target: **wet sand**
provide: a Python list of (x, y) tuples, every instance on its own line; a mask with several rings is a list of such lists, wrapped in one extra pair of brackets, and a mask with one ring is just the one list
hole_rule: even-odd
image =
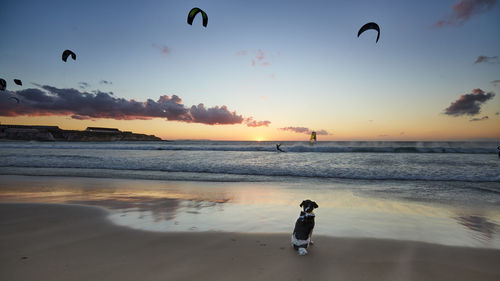
[[(47, 203), (100, 206), (111, 212), (108, 218), (115, 224), (145, 231), (175, 232), (212, 231), (250, 233), (290, 233), (299, 214), (301, 201), (308, 198), (316, 201), (320, 207), (317, 211), (315, 234), (335, 237), (407, 240), (451, 246), (489, 248), (500, 249), (500, 237), (497, 232), (500, 228), (500, 212), (498, 205), (473, 202), (425, 202), (398, 198), (386, 193), (373, 192), (385, 187), (386, 181), (364, 186), (359, 182), (344, 181), (305, 188), (303, 183), (241, 182), (172, 182), (168, 181), (95, 178), (15, 176), (0, 175), (0, 203)], [(403, 190), (411, 187), (397, 185), (392, 188)], [(490, 194), (491, 199), (499, 195)]]
[(500, 250), (454, 247), (395, 240), (339, 238), (315, 236), (316, 245), (311, 248), (309, 255), (300, 258), (290, 246), (288, 234), (252, 234), (205, 232), (182, 233), (147, 232), (114, 225), (107, 218), (107, 211), (100, 208), (83, 206), (38, 204), (0, 204), (0, 280), (202, 280), (455, 280), (500, 280)]

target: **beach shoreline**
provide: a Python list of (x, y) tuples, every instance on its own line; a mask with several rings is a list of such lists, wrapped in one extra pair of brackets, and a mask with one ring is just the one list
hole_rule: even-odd
[(444, 246), (426, 243), (380, 239), (336, 238), (317, 235), (308, 256), (299, 257), (290, 245), (289, 234), (253, 234), (218, 232), (168, 233), (140, 231), (112, 224), (107, 218), (107, 211), (102, 208), (56, 204), (33, 204), (1, 203), (0, 208), (0, 243), (2, 247), (0, 254), (0, 279), (5, 280), (313, 280), (497, 280), (500, 276), (500, 250)]
[[(39, 176), (10, 176), (2, 175), (0, 183), (0, 203), (51, 203), (104, 207), (109, 213), (106, 217), (115, 224), (141, 230), (161, 232), (205, 232), (209, 231), (251, 233), (290, 233), (300, 210), (299, 203), (308, 198), (319, 204), (315, 234), (333, 237), (390, 239), (425, 242), (444, 245), (500, 249), (500, 242), (495, 231), (500, 221), (498, 209), (493, 205), (478, 204), (473, 202), (445, 204), (441, 201), (427, 202), (396, 197), (390, 197), (391, 193), (376, 191), (387, 188), (387, 182), (381, 182), (366, 186), (345, 181), (334, 183), (304, 187), (302, 183), (244, 182), (203, 182), (115, 179)], [(399, 189), (408, 189), (408, 185), (395, 187)]]

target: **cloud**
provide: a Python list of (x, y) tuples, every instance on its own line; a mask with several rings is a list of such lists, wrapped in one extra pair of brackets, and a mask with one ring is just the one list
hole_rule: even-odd
[(481, 118), (473, 118), (469, 120), (470, 122), (477, 121), (481, 121), (489, 119), (489, 117), (487, 116), (485, 116)]
[(452, 11), (450, 15), (446, 16), (439, 20), (434, 24), (435, 27), (452, 26), (456, 26), (464, 24), (465, 22), (469, 20), (471, 16), (478, 14), (484, 13), (492, 9), (498, 0), (462, 0), (452, 6)]
[[(280, 130), (289, 131), (291, 131), (297, 133), (311, 134), (314, 130), (312, 130), (306, 127), (293, 127), (292, 126), (288, 127), (280, 128)], [(325, 130), (316, 130), (316, 134), (319, 135), (328, 135), (329, 133)]]
[(114, 84), (110, 81), (104, 80), (102, 80), (98, 83), (105, 85), (109, 85)]
[(490, 82), (496, 87), (499, 82), (500, 84), (500, 80), (494, 80)]
[(170, 53), (170, 49), (169, 47), (165, 45), (166, 46), (162, 46), (161, 51), (161, 53), (165, 54), (169, 54)]
[(79, 82), (78, 84), (81, 89), (85, 89), (89, 87), (90, 85), (89, 83), (85, 82)]
[[(149, 99), (143, 102), (114, 97), (109, 93), (99, 91), (91, 92), (82, 92), (76, 89), (62, 89), (46, 85), (36, 85), (40, 88), (32, 88), (6, 93), (10, 96), (15, 95), (22, 101), (14, 106), (10, 103), (0, 102), (0, 116), (49, 116), (53, 115), (66, 116), (79, 120), (86, 120), (98, 118), (104, 118), (120, 120), (149, 120), (153, 118), (164, 118), (171, 121), (175, 121), (213, 125), (242, 124), (245, 119), (242, 115), (238, 115), (235, 111), (231, 111), (225, 106), (206, 107), (201, 103), (196, 106), (187, 107), (182, 104), (181, 98), (176, 95), (169, 96), (165, 95), (159, 97), (156, 101)], [(258, 124), (263, 124), (270, 121), (254, 121)], [(0, 100), (6, 97), (0, 96)]]
[(317, 133), (315, 134), (320, 135), (329, 135), (329, 133), (325, 130), (319, 130), (315, 132)]
[[(255, 67), (256, 66), (270, 66), (271, 64), (269, 61), (265, 60), (266, 56), (264, 52), (260, 49), (258, 49), (256, 54), (255, 57), (252, 57), (251, 62), (251, 66)], [(240, 51), (235, 54), (241, 56), (247, 55), (247, 51)]]
[(297, 133), (303, 133), (308, 134), (312, 132), (309, 128), (303, 127), (283, 127), (285, 128), (280, 128), (280, 130), (289, 131), (291, 131)]
[(256, 58), (258, 61), (262, 61), (264, 58), (264, 53), (260, 48), (257, 52), (257, 54)]
[(73, 119), (80, 120), (89, 120), (96, 121), (92, 118), (87, 116), (75, 115), (71, 115), (72, 120)]
[(491, 57), (480, 55), (480, 57), (479, 55), (474, 63), (476, 64), (479, 63), (500, 63), (500, 60), (498, 60), (498, 56), (491, 56)]
[(253, 117), (250, 117), (245, 120), (247, 126), (250, 127), (259, 127), (263, 126), (268, 127), (271, 123), (272, 122), (267, 120), (263, 121), (259, 121), (253, 120)]
[(201, 103), (197, 106), (192, 106), (190, 110), (190, 114), (192, 117), (192, 122), (198, 123), (202, 123), (211, 125), (232, 124), (238, 124), (242, 123), (244, 119), (241, 115), (237, 115), (235, 111), (230, 112), (225, 105), (220, 107), (216, 106), (211, 108), (205, 108), (204, 104)]
[[(265, 57), (265, 56), (264, 52), (260, 49), (257, 52), (257, 56), (255, 58), (257, 63), (262, 66), (268, 66), (271, 64), (267, 61), (264, 61)], [(253, 64), (254, 65), (255, 65), (254, 61)]]
[(485, 94), (483, 90), (478, 88), (472, 90), (472, 93), (466, 94), (461, 95), (459, 99), (451, 103), (449, 107), (445, 109), (445, 114), (454, 116), (469, 115), (475, 115), (479, 113), (481, 105), (485, 102), (493, 98), (495, 94), (491, 92)]
[(162, 45), (152, 44), (153, 48), (157, 49), (161, 54), (165, 54), (166, 55), (170, 54), (171, 50), (167, 45)]

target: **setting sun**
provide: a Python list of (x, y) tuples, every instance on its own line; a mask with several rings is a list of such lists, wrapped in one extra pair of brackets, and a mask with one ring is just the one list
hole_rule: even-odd
[(8, 280), (178, 280), (361, 280), (382, 281), (416, 280), (500, 280), (500, 35), (500, 0), (279, 1), (275, 0), (197, 1), (1, 0), (0, 87), (0, 280)]

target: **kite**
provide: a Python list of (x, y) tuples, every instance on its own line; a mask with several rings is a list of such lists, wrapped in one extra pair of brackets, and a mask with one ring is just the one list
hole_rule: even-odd
[(1, 78), (0, 79), (0, 91), (4, 91), (5, 90), (7, 85), (6, 80), (5, 80)]
[(378, 33), (376, 41), (376, 43), (378, 42), (380, 35), (380, 30), (379, 25), (373, 22), (369, 22), (361, 27), (358, 32), (358, 37), (364, 32), (367, 30), (372, 29), (376, 30)]
[(203, 26), (206, 27), (207, 27), (208, 21), (208, 17), (206, 13), (202, 10), (199, 8), (196, 7), (192, 9), (191, 10), (188, 15), (187, 19), (187, 23), (190, 25), (192, 25), (194, 19), (197, 14), (201, 12), (203, 19)]
[(18, 79), (14, 79), (14, 83), (20, 86), (22, 86), (22, 81)]
[(62, 59), (65, 63), (66, 62), (68, 57), (71, 55), (72, 59), (75, 60), (76, 60), (76, 55), (73, 51), (69, 50), (65, 50), (62, 54)]

